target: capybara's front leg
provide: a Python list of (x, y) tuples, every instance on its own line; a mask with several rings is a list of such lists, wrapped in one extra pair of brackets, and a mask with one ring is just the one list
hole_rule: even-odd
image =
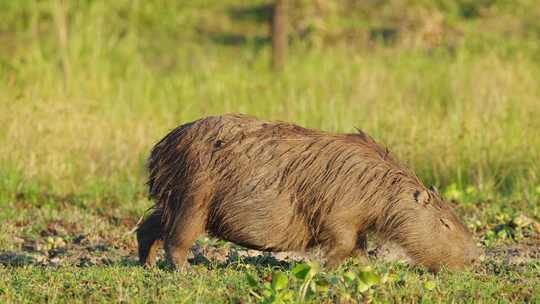
[(158, 249), (161, 244), (161, 211), (154, 211), (151, 215), (142, 222), (137, 229), (137, 237), (138, 245), (139, 261), (141, 265), (148, 267), (154, 266)]
[(177, 216), (170, 232), (165, 241), (165, 248), (167, 260), (175, 269), (180, 270), (186, 266), (188, 252), (198, 237), (200, 235), (204, 232), (205, 224), (205, 220), (201, 213), (186, 209)]
[(355, 248), (357, 239), (357, 235), (352, 230), (346, 229), (339, 229), (332, 233), (332, 237), (330, 243), (325, 246), (328, 250), (326, 256), (327, 260), (325, 266), (331, 269), (338, 267), (346, 258), (350, 257)]
[(367, 235), (364, 233), (359, 233), (357, 237), (355, 249), (355, 254), (361, 263), (366, 263), (368, 262), (367, 249)]

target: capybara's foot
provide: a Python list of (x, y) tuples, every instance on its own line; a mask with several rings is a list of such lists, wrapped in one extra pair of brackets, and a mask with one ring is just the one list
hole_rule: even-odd
[(336, 268), (352, 255), (353, 248), (352, 248), (348, 246), (337, 246), (328, 252), (325, 267), (330, 269), (334, 269)]
[(350, 257), (357, 246), (358, 241), (358, 237), (353, 229), (341, 229), (337, 230), (332, 230), (332, 237), (328, 243), (324, 246), (327, 248), (326, 258), (326, 262), (325, 266), (331, 269), (336, 268), (348, 258)]
[(353, 255), (357, 259), (359, 263), (363, 265), (365, 264), (369, 264), (369, 259), (367, 254), (366, 251), (358, 249), (357, 249)]
[[(168, 263), (176, 269), (181, 270), (187, 265), (187, 256), (188, 252), (196, 240), (198, 236), (204, 232), (206, 220), (205, 214), (195, 207), (201, 205), (206, 201), (204, 191), (190, 196), (192, 200), (189, 204), (190, 207), (183, 210), (182, 214), (175, 219), (168, 236), (165, 241), (165, 250)], [(185, 200), (183, 203), (188, 204)]]
[(184, 270), (188, 265), (187, 260), (187, 250), (174, 249), (172, 250), (167, 250), (167, 254), (166, 255), (167, 261), (170, 267), (175, 270), (180, 271)]
[(140, 261), (141, 265), (147, 268), (151, 268), (155, 266), (157, 254), (159, 249), (162, 245), (162, 240), (156, 240), (150, 247), (148, 251), (148, 253), (145, 259), (141, 259)]
[(325, 264), (325, 268), (332, 270), (337, 268), (350, 256), (348, 255), (333, 255), (328, 257), (326, 262)]
[(173, 237), (165, 242), (166, 259), (170, 267), (176, 270), (180, 270), (184, 269), (187, 265), (187, 258), (188, 250), (191, 248), (183, 242)]

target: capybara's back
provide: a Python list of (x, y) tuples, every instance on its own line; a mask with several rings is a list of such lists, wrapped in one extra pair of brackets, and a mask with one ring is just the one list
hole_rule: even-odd
[(414, 173), (398, 162), (387, 150), (361, 131), (354, 134), (332, 134), (280, 122), (270, 122), (243, 115), (224, 115), (202, 119), (181, 126), (171, 132), (154, 147), (149, 158), (149, 195), (155, 202), (153, 212), (138, 228), (139, 252), (141, 264), (154, 264), (156, 246), (163, 240), (168, 260), (175, 266), (181, 266), (185, 263), (187, 252), (198, 236), (205, 232), (246, 247), (267, 251), (303, 251), (315, 246), (325, 249), (328, 266), (335, 266), (356, 251), (365, 249), (366, 232), (372, 231), (403, 245), (414, 260), (436, 271), (442, 264), (458, 268), (471, 264), (478, 253), (470, 234), (436, 192), (425, 188)]

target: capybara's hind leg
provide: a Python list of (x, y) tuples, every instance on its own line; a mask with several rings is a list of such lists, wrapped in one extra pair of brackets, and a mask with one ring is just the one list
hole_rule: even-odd
[(191, 210), (196, 208), (188, 208), (190, 209), (185, 209), (176, 217), (169, 233), (165, 240), (165, 248), (167, 259), (172, 266), (177, 269), (182, 269), (186, 264), (188, 252), (200, 234), (204, 233), (205, 227), (205, 219), (201, 211)]
[(341, 264), (344, 260), (350, 257), (356, 246), (357, 242), (357, 237), (356, 233), (353, 233), (351, 229), (338, 229), (332, 233), (331, 238), (329, 244), (325, 244), (328, 249), (326, 256), (327, 260), (326, 267), (331, 268), (335, 268)]
[(162, 242), (161, 239), (161, 214), (159, 211), (155, 211), (146, 219), (145, 219), (137, 229), (137, 237), (138, 245), (139, 261), (141, 265), (149, 267), (154, 266), (156, 258), (157, 252)]

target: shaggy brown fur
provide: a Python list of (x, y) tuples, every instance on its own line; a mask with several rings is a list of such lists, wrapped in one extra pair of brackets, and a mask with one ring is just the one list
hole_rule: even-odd
[(205, 232), (246, 247), (267, 251), (303, 251), (316, 246), (324, 247), (329, 267), (338, 265), (356, 250), (365, 251), (366, 232), (373, 232), (402, 245), (416, 262), (436, 271), (444, 264), (452, 268), (461, 268), (472, 263), (478, 255), (478, 251), (469, 233), (438, 194), (424, 186), (414, 173), (398, 162), (392, 154), (360, 130), (355, 134), (332, 134), (280, 122), (270, 122), (243, 115), (225, 115), (201, 119), (181, 126), (171, 132), (154, 147), (149, 158), (149, 195), (155, 202), (152, 213), (138, 228), (139, 255), (141, 264), (153, 265), (158, 243), (163, 240), (168, 260), (175, 266), (183, 267), (189, 249), (199, 235)]

